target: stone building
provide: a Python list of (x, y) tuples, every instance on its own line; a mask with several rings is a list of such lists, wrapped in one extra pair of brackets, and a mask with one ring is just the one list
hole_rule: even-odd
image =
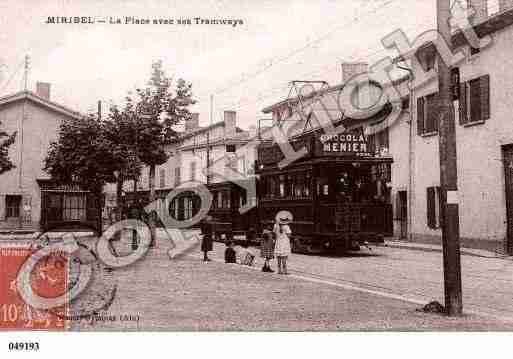
[(78, 190), (74, 191), (68, 191), (52, 189), (50, 178), (43, 170), (43, 162), (48, 150), (50, 143), (58, 138), (59, 127), (62, 121), (69, 118), (77, 118), (81, 115), (77, 112), (50, 100), (50, 84), (44, 83), (37, 83), (37, 92), (25, 91), (5, 96), (0, 98), (0, 120), (4, 129), (9, 133), (17, 132), (15, 142), (9, 149), (9, 157), (16, 167), (0, 176), (0, 231), (7, 231), (17, 230), (32, 231), (38, 230), (45, 219), (42, 202), (43, 193), (53, 194), (48, 199), (47, 205), (55, 209), (59, 209), (58, 214), (61, 220), (67, 220), (71, 221), (85, 219), (87, 204), (86, 193)]
[[(248, 132), (237, 126), (236, 111), (225, 111), (223, 120), (203, 127), (199, 125), (199, 113), (193, 113), (192, 118), (186, 122), (177, 142), (167, 147), (166, 151), (170, 154), (168, 161), (156, 168), (156, 192), (159, 199), (157, 206), (159, 211), (165, 211), (172, 212), (172, 217), (180, 220), (189, 219), (194, 216), (201, 204), (193, 190), (204, 184), (209, 190), (213, 198), (212, 209), (234, 210), (247, 200), (257, 203), (255, 198), (234, 197), (236, 182), (243, 181), (254, 174), (254, 165), (256, 157), (256, 145), (251, 143), (256, 135), (256, 129), (253, 125)], [(144, 168), (138, 184), (138, 195), (146, 199), (149, 189), (148, 176), (149, 168)], [(171, 204), (167, 201), (166, 197), (171, 191), (180, 188), (182, 193), (175, 197)], [(126, 183), (124, 189), (126, 193), (133, 192), (133, 185)], [(206, 169), (211, 168), (210, 175)]]
[[(513, 0), (487, 1), (468, 1), (477, 13), (472, 20), (476, 33), (481, 37), (490, 35), (493, 43), (482, 49), (472, 49), (460, 32), (453, 35), (453, 51), (462, 50), (466, 58), (453, 70), (454, 83), (459, 83), (454, 95), (457, 150), (458, 196), (460, 219), (460, 235), (463, 246), (513, 251), (513, 123), (511, 119), (511, 108), (513, 89)], [(440, 243), (441, 239), (439, 145), (436, 99), (438, 83), (436, 78), (427, 85), (412, 89), (412, 111), (388, 129), (390, 152), (393, 156), (391, 183), (395, 209), (395, 234), (407, 240)], [(414, 77), (418, 79), (424, 70), (436, 69), (436, 58), (433, 44), (429, 43), (421, 45), (415, 56), (418, 60), (411, 63)]]

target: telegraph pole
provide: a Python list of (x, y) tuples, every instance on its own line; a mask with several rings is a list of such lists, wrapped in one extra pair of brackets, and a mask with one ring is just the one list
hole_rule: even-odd
[[(210, 182), (210, 173), (211, 169), (210, 168), (210, 127), (207, 131), (207, 138), (206, 159), (206, 164), (207, 168), (206, 175), (206, 180), (207, 186)], [(213, 96), (211, 93), (210, 98), (210, 116), (209, 121), (210, 119), (210, 125), (212, 125), (213, 121)]]
[[(21, 116), (19, 132), (20, 136), (19, 172), (19, 176), (18, 180), (19, 184), (19, 189), (22, 190), (23, 185), (22, 181), (23, 173), (23, 158), (24, 136), (24, 124), (26, 115), (26, 111), (25, 106), (26, 101), (23, 101), (22, 108), (22, 116)], [(26, 92), (28, 91), (28, 80), (30, 65), (30, 59), (29, 55), (26, 55), (24, 61), (23, 85), (23, 91)]]
[(101, 121), (102, 117), (102, 103), (100, 99), (97, 104), (97, 112), (98, 120)]
[[(441, 186), (441, 199), (443, 220), (442, 229), (444, 288), (446, 313), (451, 316), (458, 316), (462, 314), (462, 293), (459, 234), (459, 220), (457, 174), (456, 136), (455, 131), (455, 118), (451, 88), (452, 82), (450, 64), (446, 64), (438, 53), (438, 73), (439, 95), (438, 103), (439, 123), (440, 182)], [(437, 0), (437, 23), (439, 40), (445, 41), (452, 50), (451, 32), (449, 24), (450, 12), (450, 0)]]
[(26, 55), (25, 58), (24, 75), (24, 91), (27, 91), (28, 89), (28, 81), (29, 63), (30, 59), (29, 55)]

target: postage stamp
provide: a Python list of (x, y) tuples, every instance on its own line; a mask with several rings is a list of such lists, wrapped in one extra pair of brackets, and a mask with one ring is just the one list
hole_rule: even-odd
[[(67, 326), (65, 316), (67, 305), (53, 310), (46, 310), (36, 309), (26, 303), (19, 294), (17, 282), (18, 274), (24, 262), (34, 253), (34, 249), (26, 246), (3, 246), (0, 250), (0, 330), (66, 330)], [(30, 284), (34, 292), (38, 295), (45, 298), (52, 298), (60, 296), (67, 292), (68, 282), (68, 259), (62, 255), (52, 253), (37, 263), (30, 275)]]

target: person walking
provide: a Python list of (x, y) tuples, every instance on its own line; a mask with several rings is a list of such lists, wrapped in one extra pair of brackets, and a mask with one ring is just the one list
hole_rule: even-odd
[(263, 230), (261, 242), (261, 257), (265, 259), (264, 265), (262, 269), (263, 272), (274, 272), (270, 266), (270, 262), (274, 257), (274, 248), (275, 244), (274, 242), (273, 233), (267, 228)]
[(291, 252), (290, 240), (289, 236), (292, 232), (288, 224), (289, 222), (287, 218), (280, 218), (278, 215), (273, 230), (276, 236), (275, 254), (277, 258), (278, 268), (278, 274), (288, 274), (287, 267), (287, 259)]

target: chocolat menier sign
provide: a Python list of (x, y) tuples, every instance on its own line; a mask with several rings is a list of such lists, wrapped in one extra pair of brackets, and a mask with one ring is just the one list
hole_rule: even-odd
[(357, 130), (339, 134), (320, 134), (318, 138), (319, 146), (319, 154), (323, 155), (346, 156), (367, 156), (371, 155), (369, 145), (368, 138), (364, 135), (363, 130)]

